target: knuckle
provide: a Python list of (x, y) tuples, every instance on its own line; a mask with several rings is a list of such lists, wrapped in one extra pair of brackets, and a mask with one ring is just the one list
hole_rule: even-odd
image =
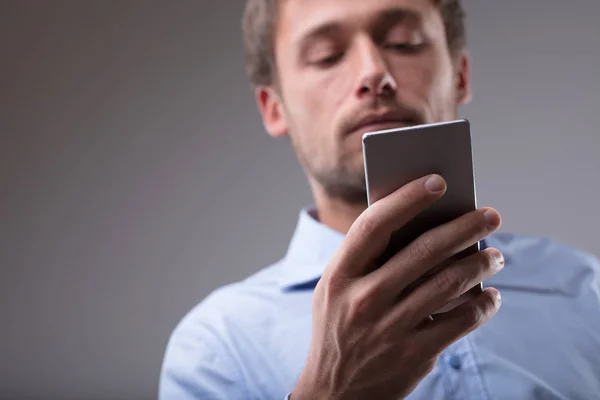
[(380, 223), (379, 224), (378, 219), (374, 211), (375, 205), (371, 206), (373, 207), (368, 208), (366, 212), (362, 215), (358, 224), (357, 228), (359, 235), (368, 237), (372, 235), (378, 231)]
[(484, 315), (489, 315), (487, 314), (493, 315), (497, 307), (497, 306), (493, 299), (489, 296), (488, 296), (485, 302), (484, 308), (483, 311)]
[(348, 287), (349, 283), (346, 279), (342, 279), (335, 274), (331, 274), (323, 277), (319, 280), (318, 284), (324, 291), (327, 295), (331, 296), (335, 296), (344, 291)]
[(368, 315), (369, 314), (374, 302), (374, 295), (372, 290), (365, 288), (361, 288), (355, 291), (350, 300), (349, 313), (349, 317), (354, 320), (354, 319), (358, 319)]
[(436, 286), (439, 291), (444, 293), (449, 292), (458, 292), (461, 290), (462, 282), (452, 273), (450, 269), (444, 268), (438, 272), (435, 276), (434, 281)]
[(427, 236), (423, 236), (419, 238), (411, 245), (410, 244), (410, 248), (409, 252), (410, 258), (416, 261), (420, 261), (428, 259), (432, 257), (433, 253), (431, 242), (431, 239)]
[(462, 315), (464, 324), (466, 328), (473, 328), (481, 325), (484, 319), (485, 315), (484, 311), (478, 307), (471, 307), (466, 309)]

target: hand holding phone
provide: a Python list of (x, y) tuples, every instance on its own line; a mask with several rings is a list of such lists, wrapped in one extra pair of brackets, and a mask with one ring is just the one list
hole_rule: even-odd
[[(376, 264), (381, 265), (402, 249), (430, 230), (447, 223), (476, 209), (475, 183), (470, 128), (469, 122), (464, 119), (453, 121), (393, 129), (368, 133), (363, 136), (363, 150), (367, 191), (369, 206), (401, 187), (416, 179), (429, 174), (439, 174), (447, 181), (447, 190), (441, 198), (391, 234), (388, 245), (378, 258)], [(426, 280), (432, 278), (436, 273), (452, 263), (463, 258), (476, 253), (480, 250), (479, 242), (474, 242), (464, 249), (460, 249), (426, 273), (405, 290), (409, 292)], [(451, 301), (433, 314), (448, 311), (481, 292), (483, 284), (479, 283)]]
[(469, 288), (494, 275), (502, 266), (498, 250), (488, 249), (469, 256), (445, 268), (441, 278), (425, 281), (408, 294), (399, 298), (399, 294), (428, 270), (462, 249), (468, 248), (497, 229), (501, 218), (494, 209), (472, 211), (448, 223), (428, 231), (399, 251), (376, 270), (372, 270), (372, 261), (387, 246), (391, 233), (400, 229), (442, 198), (448, 187), (439, 175), (415, 180), (386, 196), (364, 211), (354, 223), (338, 249), (326, 267), (313, 293), (312, 334), (307, 362), (291, 396), (292, 400), (374, 398), (383, 400), (405, 398), (434, 367), (441, 353), (451, 344), (489, 320), (499, 308), (499, 293), (491, 287), (455, 308), (432, 319), (430, 315)]

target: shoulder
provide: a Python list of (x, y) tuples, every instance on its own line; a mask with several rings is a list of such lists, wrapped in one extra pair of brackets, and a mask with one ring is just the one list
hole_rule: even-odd
[(214, 290), (189, 311), (185, 315), (175, 327), (169, 338), (161, 372), (160, 387), (161, 398), (196, 398), (189, 393), (199, 393), (203, 396), (213, 396), (227, 398), (248, 398), (249, 384), (240, 365), (239, 342), (253, 325), (268, 323), (273, 313), (269, 313), (269, 308), (274, 306), (279, 292), (276, 279), (278, 263), (265, 268), (243, 280), (222, 286)]
[(206, 337), (208, 333), (222, 341), (227, 341), (227, 336), (234, 334), (239, 326), (246, 321), (257, 323), (269, 316), (268, 309), (277, 303), (277, 297), (281, 295), (277, 280), (277, 273), (280, 263), (275, 263), (242, 280), (219, 287), (211, 292), (188, 312), (178, 323), (171, 336), (171, 340), (187, 337), (193, 337), (199, 335)]

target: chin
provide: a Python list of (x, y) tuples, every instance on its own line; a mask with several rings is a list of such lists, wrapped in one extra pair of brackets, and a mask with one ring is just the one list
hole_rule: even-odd
[(356, 205), (367, 206), (367, 195), (365, 186), (357, 182), (352, 182), (350, 185), (348, 181), (343, 184), (337, 183), (328, 185), (323, 187), (328, 197), (332, 199), (340, 200), (345, 203), (351, 205)]

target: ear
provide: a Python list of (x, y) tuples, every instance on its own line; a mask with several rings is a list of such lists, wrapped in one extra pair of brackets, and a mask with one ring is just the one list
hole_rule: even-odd
[(471, 101), (472, 97), (471, 79), (470, 72), (470, 67), (471, 61), (469, 53), (466, 51), (462, 51), (457, 60), (456, 69), (456, 97), (457, 104), (462, 105), (467, 104)]
[(262, 86), (255, 89), (255, 96), (262, 118), (264, 127), (269, 135), (273, 137), (282, 137), (288, 135), (288, 124), (283, 103), (279, 95), (273, 87), (269, 86)]

